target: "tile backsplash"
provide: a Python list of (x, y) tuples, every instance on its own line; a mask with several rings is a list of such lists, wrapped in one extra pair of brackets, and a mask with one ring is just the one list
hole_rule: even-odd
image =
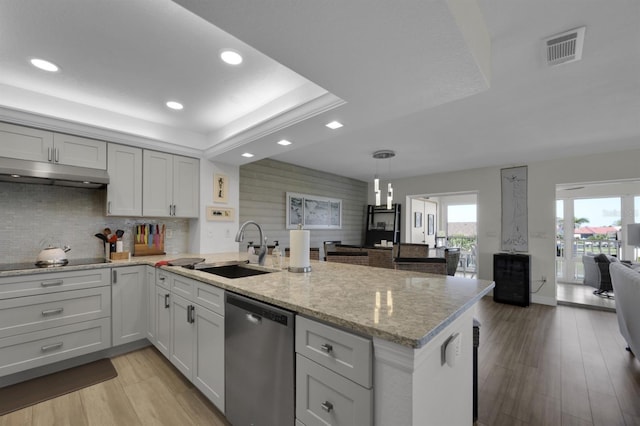
[(105, 216), (106, 190), (85, 189), (33, 184), (11, 183), (0, 182), (0, 263), (18, 263), (35, 261), (40, 250), (49, 245), (61, 247), (67, 244), (72, 249), (66, 254), (69, 259), (91, 258), (104, 256), (103, 242), (94, 236), (108, 226), (114, 233), (118, 228), (125, 231), (123, 239), (125, 251), (133, 252), (133, 232), (135, 224), (165, 224), (168, 232), (165, 242), (165, 250), (168, 254), (188, 251), (189, 219), (151, 218), (130, 218)]

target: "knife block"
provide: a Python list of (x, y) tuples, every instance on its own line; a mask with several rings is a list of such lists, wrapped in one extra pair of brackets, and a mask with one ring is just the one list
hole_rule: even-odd
[(162, 255), (166, 254), (164, 249), (165, 235), (165, 231), (160, 234), (153, 234), (156, 238), (160, 235), (160, 243), (155, 245), (155, 241), (152, 245), (137, 242), (136, 240), (135, 231), (134, 234), (134, 240), (133, 251), (132, 256), (141, 256)]
[(166, 254), (164, 250), (164, 243), (159, 248), (155, 246), (151, 246), (151, 247), (146, 244), (134, 244), (134, 249), (133, 256), (143, 256), (158, 255), (162, 255)]

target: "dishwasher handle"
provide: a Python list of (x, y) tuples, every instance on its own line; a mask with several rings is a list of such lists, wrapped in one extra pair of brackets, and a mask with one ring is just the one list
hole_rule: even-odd
[(257, 324), (261, 324), (263, 318), (255, 314), (250, 313), (246, 313), (245, 316), (246, 319), (250, 322), (257, 325)]

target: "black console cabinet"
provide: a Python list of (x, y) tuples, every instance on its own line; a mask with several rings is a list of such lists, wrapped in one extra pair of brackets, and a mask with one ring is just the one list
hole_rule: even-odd
[(493, 297), (496, 302), (518, 305), (524, 307), (530, 305), (530, 255), (499, 253), (494, 255), (493, 271), (494, 275), (495, 287), (493, 291)]

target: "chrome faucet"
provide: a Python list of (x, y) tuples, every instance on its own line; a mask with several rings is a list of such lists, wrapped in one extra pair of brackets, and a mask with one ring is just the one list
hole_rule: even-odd
[(267, 250), (267, 239), (264, 235), (263, 231), (260, 225), (254, 221), (245, 221), (240, 227), (235, 237), (235, 242), (242, 242), (244, 238), (244, 230), (247, 225), (252, 224), (256, 226), (259, 232), (260, 243), (260, 250), (258, 254), (258, 264), (264, 267)]

